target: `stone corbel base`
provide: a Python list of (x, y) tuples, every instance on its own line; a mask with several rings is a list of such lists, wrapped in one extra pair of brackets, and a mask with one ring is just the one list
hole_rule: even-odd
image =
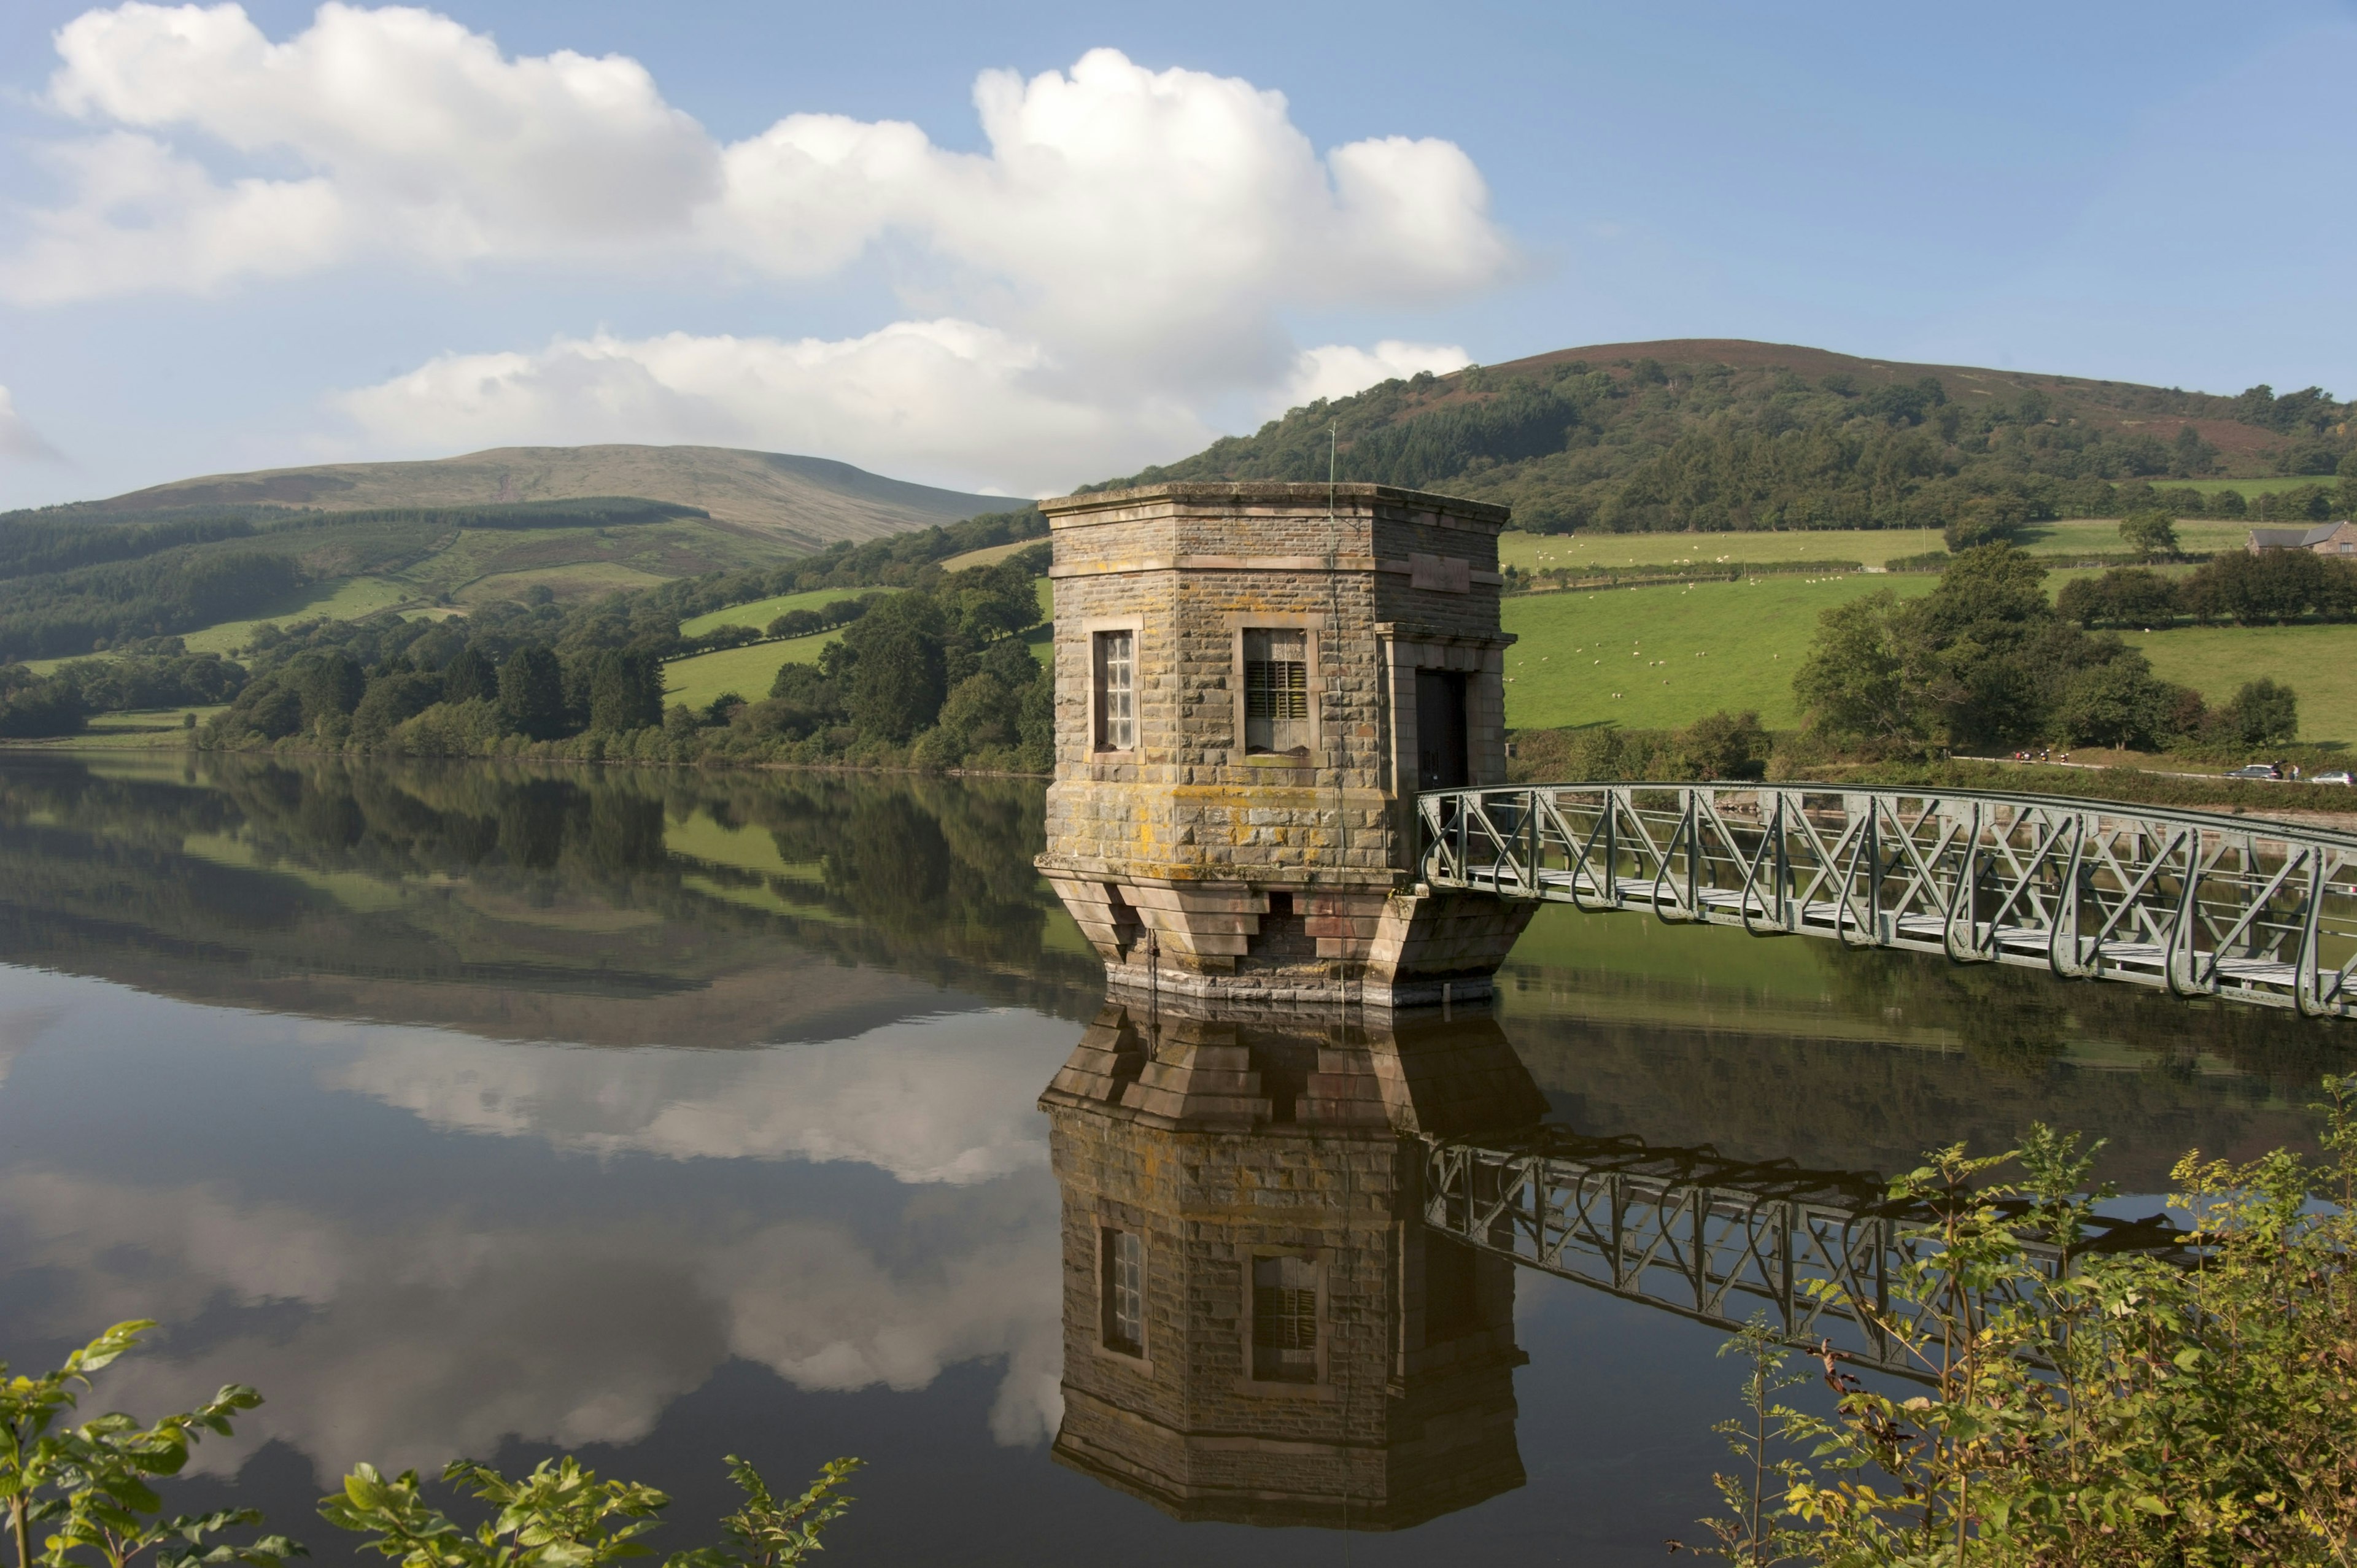
[[(1043, 870), (1076, 922), (1106, 963), (1109, 987), (1126, 995), (1161, 991), (1189, 997), (1253, 999), (1274, 1003), (1360, 1002), (1374, 1007), (1398, 1008), (1487, 996), (1491, 978), (1539, 906), (1480, 894), (1340, 890), (1247, 884), (1157, 884), (1080, 877), (1060, 868)], [(1290, 899), (1291, 918), (1271, 918), (1271, 894)]]

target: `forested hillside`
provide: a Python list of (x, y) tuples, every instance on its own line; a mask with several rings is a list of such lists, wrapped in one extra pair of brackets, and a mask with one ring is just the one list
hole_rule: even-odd
[[(1196, 456), (1092, 489), (1167, 479), (1325, 479), (1330, 427), (1338, 431), (1341, 478), (1446, 490), (1512, 506), (1518, 526), (1538, 532), (1942, 527), (1985, 518), (1999, 527), (2059, 517), (2113, 516), (2158, 504), (2185, 515), (2341, 516), (2357, 501), (2357, 407), (2314, 387), (2279, 395), (2265, 384), (2231, 396), (2011, 371), (1866, 360), (1811, 349), (1730, 340), (1679, 340), (1566, 350), (1496, 366), (1388, 381), (1352, 397), (1298, 407), (1250, 436), (1223, 439)], [(2313, 485), (2254, 492), (2171, 485), (2172, 480), (2311, 477)]]
[[(18, 660), (80, 655), (194, 631), (221, 621), (266, 613), (302, 585), (366, 574), (396, 575), (447, 551), (471, 532), (523, 542), (587, 533), (603, 540), (706, 519), (696, 508), (632, 498), (590, 498), (563, 501), (461, 509), (393, 509), (330, 513), (267, 507), (195, 508), (121, 522), (71, 508), (0, 514), (0, 658)], [(416, 597), (431, 599), (430, 585), (419, 584)]]

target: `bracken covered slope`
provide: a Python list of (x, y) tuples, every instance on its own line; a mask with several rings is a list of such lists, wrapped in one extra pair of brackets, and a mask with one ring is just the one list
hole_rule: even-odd
[(195, 507), (271, 505), (338, 510), (393, 508), (445, 508), (599, 497), (638, 497), (701, 508), (719, 521), (778, 537), (780, 542), (808, 548), (839, 540), (869, 539), (1009, 509), (1009, 499), (899, 481), (828, 459), (729, 448), (615, 445), (506, 447), (429, 461), (340, 464), (191, 478), (113, 498), (91, 510), (111, 513), (135, 513)]

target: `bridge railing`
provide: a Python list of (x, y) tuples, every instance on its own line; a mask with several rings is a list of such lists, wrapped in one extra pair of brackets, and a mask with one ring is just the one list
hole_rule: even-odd
[[(1789, 1343), (1830, 1341), (1866, 1366), (1918, 1380), (1927, 1372), (1889, 1329), (1911, 1320), (1914, 1308), (1893, 1291), (1905, 1265), (1936, 1245), (1929, 1231), (1937, 1216), (1926, 1204), (1891, 1202), (1878, 1176), (1727, 1160), (1706, 1149), (1655, 1148), (1635, 1139), (1585, 1137), (1548, 1125), (1503, 1140), (1427, 1142), (1425, 1187), (1426, 1224), (1480, 1250), (1729, 1330), (1760, 1314)], [(2163, 1216), (2142, 1220), (2097, 1220), (2072, 1255), (2129, 1250), (2181, 1259), (2184, 1238)], [(2048, 1279), (2071, 1265), (2061, 1248), (2032, 1243), (2027, 1250)]]
[(1944, 955), (1953, 961), (2045, 967), (2060, 977), (2116, 981), (2341, 1017), (2357, 1010), (2357, 835), (2208, 813), (2155, 810), (2041, 796), (1789, 784), (1573, 783), (1428, 792), (1417, 798), (1426, 837), (1421, 875), (1428, 885), (1603, 909), (1649, 910), (1663, 920), (1738, 926), (1758, 935), (1795, 934)]

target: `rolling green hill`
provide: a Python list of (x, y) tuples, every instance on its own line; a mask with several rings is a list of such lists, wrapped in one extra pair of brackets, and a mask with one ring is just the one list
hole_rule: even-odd
[[(2351, 406), (2315, 388), (2279, 396), (2264, 385), (2231, 397), (2040, 373), (1866, 360), (1804, 347), (1694, 338), (1564, 349), (1504, 364), (1388, 381), (1351, 397), (1296, 409), (1249, 436), (1227, 438), (1186, 459), (1091, 489), (1168, 479), (1325, 479), (1329, 429), (1339, 430), (1341, 477), (1447, 491), (1512, 506), (1520, 527), (1538, 532), (1652, 532), (1911, 527), (1934, 529), (1993, 508), (2013, 521), (2116, 516), (2181, 479), (2293, 478), (2298, 484), (2255, 486), (2269, 509), (2332, 504), (2336, 471), (2357, 447)], [(2171, 502), (2190, 514), (2211, 510), (2210, 499), (2191, 490)]]

